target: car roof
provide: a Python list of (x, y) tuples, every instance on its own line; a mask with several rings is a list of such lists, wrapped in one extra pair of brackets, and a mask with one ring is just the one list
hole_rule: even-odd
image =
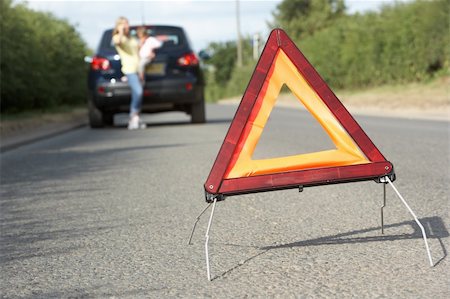
[[(144, 24), (143, 24), (141, 25), (130, 25), (130, 29), (133, 30), (134, 30), (140, 27), (145, 27), (148, 29), (171, 29), (180, 30), (184, 32), (184, 30), (183, 28), (179, 26), (165, 25)], [(114, 29), (115, 28), (110, 28), (104, 31), (105, 32), (113, 31)]]

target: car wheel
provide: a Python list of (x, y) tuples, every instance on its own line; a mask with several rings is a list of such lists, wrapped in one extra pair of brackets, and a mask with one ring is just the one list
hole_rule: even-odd
[(102, 115), (102, 120), (104, 125), (109, 126), (113, 126), (114, 124), (114, 114), (109, 112), (103, 112)]
[(89, 123), (91, 128), (101, 128), (105, 126), (106, 125), (112, 125), (113, 123), (113, 116), (115, 116), (111, 113), (104, 113), (100, 110), (94, 105), (92, 100), (90, 96), (88, 99), (88, 111)]
[(206, 122), (205, 109), (205, 104), (203, 99), (202, 101), (200, 101), (191, 105), (191, 123), (204, 123)]

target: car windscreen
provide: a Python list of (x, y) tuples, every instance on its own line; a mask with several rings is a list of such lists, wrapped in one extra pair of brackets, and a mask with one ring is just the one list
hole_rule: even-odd
[[(166, 50), (177, 49), (187, 47), (187, 41), (184, 33), (181, 28), (171, 27), (158, 27), (146, 27), (147, 33), (148, 36), (152, 36), (163, 42), (161, 49), (163, 50), (168, 49)], [(107, 30), (103, 35), (99, 48), (99, 52), (108, 51), (115, 51), (114, 45), (112, 41), (112, 30)], [(137, 38), (136, 31), (137, 27), (130, 27), (130, 36)]]

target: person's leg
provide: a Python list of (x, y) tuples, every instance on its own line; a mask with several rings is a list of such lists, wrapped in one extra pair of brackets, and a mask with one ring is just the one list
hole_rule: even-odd
[(128, 129), (140, 129), (140, 120), (139, 115), (141, 108), (142, 102), (143, 88), (140, 81), (137, 72), (132, 74), (127, 74), (128, 83), (131, 89), (130, 115), (130, 121), (129, 119)]
[(130, 118), (134, 115), (139, 115), (141, 109), (143, 90), (143, 88), (141, 84), (139, 79), (138, 74), (134, 73), (132, 74), (127, 74), (128, 83), (131, 89), (131, 93), (130, 114)]
[(145, 83), (145, 70), (146, 66), (150, 61), (150, 59), (146, 58), (141, 58), (140, 62), (139, 63), (139, 77), (142, 82)]

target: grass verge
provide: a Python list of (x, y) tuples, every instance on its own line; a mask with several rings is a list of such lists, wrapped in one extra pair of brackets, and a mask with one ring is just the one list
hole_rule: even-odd
[(39, 129), (40, 127), (51, 124), (56, 124), (79, 121), (86, 119), (87, 121), (87, 109), (83, 106), (67, 106), (41, 111), (43, 110), (35, 110), (18, 113), (7, 114), (1, 113), (0, 130), (0, 136), (3, 138), (22, 133), (26, 131)]

